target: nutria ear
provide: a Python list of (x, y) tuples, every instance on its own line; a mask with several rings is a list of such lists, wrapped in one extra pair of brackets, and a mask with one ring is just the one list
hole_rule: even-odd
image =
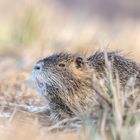
[(76, 62), (77, 69), (78, 68), (82, 68), (84, 65), (84, 61), (82, 57), (77, 57), (75, 62)]

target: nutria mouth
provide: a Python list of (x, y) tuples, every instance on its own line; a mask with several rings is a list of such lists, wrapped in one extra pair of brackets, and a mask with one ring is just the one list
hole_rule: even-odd
[(33, 81), (35, 86), (36, 86), (40, 93), (41, 92), (42, 92), (43, 89), (45, 89), (45, 82), (43, 78), (42, 73), (41, 71), (37, 71), (33, 69), (32, 74), (32, 81)]
[(43, 88), (45, 84), (37, 78), (36, 77), (36, 82), (39, 88)]

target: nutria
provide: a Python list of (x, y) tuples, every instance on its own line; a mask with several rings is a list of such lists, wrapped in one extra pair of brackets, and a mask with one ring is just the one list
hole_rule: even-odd
[[(53, 55), (38, 61), (35, 65), (32, 73), (36, 86), (38, 90), (47, 100), (50, 108), (51, 114), (51, 118), (56, 119), (61, 119), (66, 117), (70, 117), (81, 113), (89, 107), (98, 104), (96, 97), (96, 91), (94, 88), (93, 78), (93, 74), (96, 74), (99, 79), (104, 77), (106, 73), (106, 61), (104, 52), (98, 52), (91, 56), (86, 58), (77, 54), (61, 53)], [(126, 86), (128, 80), (132, 77), (136, 77), (136, 83), (138, 84), (140, 80), (140, 67), (136, 63), (129, 59), (122, 56), (116, 52), (107, 52), (107, 58), (111, 65), (112, 70), (113, 74), (113, 78), (115, 79), (116, 71), (120, 79), (120, 83), (122, 87)]]

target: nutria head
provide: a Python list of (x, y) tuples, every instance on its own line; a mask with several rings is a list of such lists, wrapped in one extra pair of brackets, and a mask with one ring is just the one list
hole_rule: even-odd
[(54, 104), (60, 107), (60, 103), (60, 102), (64, 104), (62, 106), (69, 106), (70, 109), (79, 110), (77, 109), (82, 110), (82, 107), (86, 107), (85, 106), (89, 100), (90, 93), (92, 89), (92, 70), (89, 65), (85, 58), (78, 55), (77, 54), (59, 53), (40, 60), (36, 63), (33, 69), (32, 73), (33, 79), (38, 90), (41, 95), (42, 95), (49, 101), (50, 105)]

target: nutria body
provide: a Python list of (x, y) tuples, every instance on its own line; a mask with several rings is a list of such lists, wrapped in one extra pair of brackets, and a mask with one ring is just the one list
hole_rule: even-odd
[[(37, 88), (41, 95), (43, 95), (47, 100), (50, 108), (51, 114), (51, 118), (56, 119), (60, 119), (73, 116), (83, 112), (88, 108), (94, 105), (98, 104), (96, 97), (96, 92), (94, 88), (93, 78), (93, 74), (96, 74), (99, 79), (106, 75), (106, 68), (105, 57), (103, 52), (98, 52), (92, 56), (88, 58), (82, 57), (76, 54), (72, 54), (64, 53), (56, 54), (38, 61), (34, 67), (33, 72), (33, 78), (35, 82)], [(138, 84), (140, 80), (140, 67), (134, 62), (126, 58), (115, 52), (107, 52), (108, 59), (111, 64), (112, 69), (113, 73), (113, 78), (115, 78), (115, 73), (117, 72), (120, 78), (120, 82), (122, 86), (126, 85), (128, 80), (132, 77), (136, 77), (136, 83)]]

